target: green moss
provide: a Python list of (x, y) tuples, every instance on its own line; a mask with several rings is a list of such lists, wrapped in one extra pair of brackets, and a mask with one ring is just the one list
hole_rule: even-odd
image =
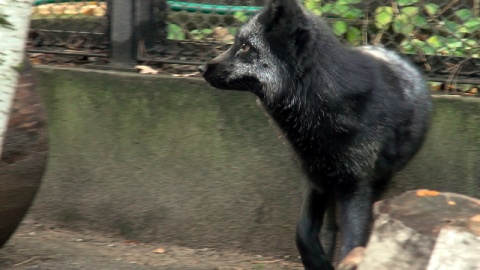
[[(83, 156), (99, 155), (114, 163), (147, 162), (154, 163), (164, 170), (173, 172), (178, 175), (179, 181), (188, 181), (199, 176), (211, 179), (222, 179), (229, 174), (232, 167), (238, 172), (227, 180), (231, 182), (240, 181), (247, 171), (243, 169), (265, 159), (282, 162), (274, 157), (290, 157), (286, 146), (278, 153), (274, 151), (268, 153), (260, 150), (268, 147), (277, 148), (280, 141), (278, 135), (269, 122), (262, 108), (256, 105), (254, 97), (248, 93), (219, 91), (206, 88), (205, 83), (193, 80), (181, 80), (169, 78), (137, 77), (133, 79), (116, 75), (62, 71), (42, 75), (44, 93), (50, 116), (50, 126), (53, 144), (69, 145), (68, 149), (62, 148), (73, 156), (81, 152)], [(261, 173), (271, 174), (268, 169)]]
[[(124, 76), (112, 74), (65, 71), (56, 71), (51, 73), (43, 73), (42, 83), (49, 113), (52, 144), (69, 145), (62, 150), (73, 156), (81, 156), (87, 160), (99, 158), (117, 164), (136, 162), (145, 164), (154, 163), (165, 172), (173, 174), (186, 183), (193, 178), (223, 179), (228, 174), (227, 180), (233, 185), (244, 177), (250, 177), (249, 167), (256, 168), (258, 176), (269, 177), (276, 174), (275, 170), (263, 167), (262, 162), (267, 161), (276, 166), (284, 165), (293, 159), (288, 143), (279, 147), (284, 140), (250, 93), (212, 90), (203, 81), (143, 76)], [(480, 172), (477, 165), (480, 160), (480, 117), (480, 104), (472, 100), (436, 98), (435, 103), (435, 115), (429, 136), (422, 151), (395, 183), (397, 191), (418, 187), (418, 178), (422, 178), (422, 186), (441, 189), (456, 190), (474, 196), (472, 190), (479, 190), (475, 178)], [(413, 182), (408, 179), (400, 179), (411, 168), (420, 171)], [(299, 171), (295, 165), (287, 165), (294, 175)], [(462, 185), (457, 185), (458, 179), (452, 175), (461, 175)]]

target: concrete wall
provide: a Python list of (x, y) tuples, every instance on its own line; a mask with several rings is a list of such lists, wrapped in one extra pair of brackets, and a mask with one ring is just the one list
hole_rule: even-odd
[[(210, 88), (202, 80), (51, 68), (39, 68), (40, 89), (48, 112), (51, 154), (46, 176), (31, 213), (33, 217), (75, 228), (97, 229), (118, 233), (130, 239), (152, 242), (166, 242), (196, 247), (216, 247), (242, 250), (261, 254), (297, 256), (294, 241), (294, 230), (305, 182), (291, 151), (252, 94), (230, 91), (221, 91)], [(429, 138), (423, 150), (412, 164), (397, 178), (389, 191), (389, 195), (416, 188), (429, 188), (457, 192), (480, 197), (480, 104), (477, 100), (462, 98), (453, 99), (437, 98), (435, 117)]]

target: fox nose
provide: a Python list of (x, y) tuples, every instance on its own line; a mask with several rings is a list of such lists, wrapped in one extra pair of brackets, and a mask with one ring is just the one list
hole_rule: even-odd
[(204, 73), (206, 70), (206, 65), (202, 65), (200, 66), (199, 67), (199, 71), (200, 73)]

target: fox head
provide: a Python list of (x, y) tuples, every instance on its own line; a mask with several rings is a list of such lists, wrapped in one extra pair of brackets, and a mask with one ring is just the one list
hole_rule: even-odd
[(251, 91), (262, 98), (274, 98), (281, 89), (285, 89), (290, 80), (284, 78), (291, 78), (301, 71), (301, 64), (302, 60), (309, 57), (306, 47), (310, 45), (312, 30), (310, 19), (311, 15), (306, 12), (297, 0), (270, 0), (261, 12), (255, 15), (239, 29), (235, 38), (234, 44), (225, 52), (200, 67), (200, 71), (208, 83), (217, 88), (229, 90)]

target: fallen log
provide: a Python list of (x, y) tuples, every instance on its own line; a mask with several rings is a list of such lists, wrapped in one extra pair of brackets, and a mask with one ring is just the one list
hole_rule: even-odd
[(438, 192), (429, 190), (418, 190), (407, 192), (395, 197), (378, 202), (374, 205), (374, 213), (375, 219), (370, 238), (364, 250), (360, 248), (356, 250), (338, 265), (338, 269), (379, 270), (434, 270), (447, 269), (480, 270), (480, 200), (459, 194)]

